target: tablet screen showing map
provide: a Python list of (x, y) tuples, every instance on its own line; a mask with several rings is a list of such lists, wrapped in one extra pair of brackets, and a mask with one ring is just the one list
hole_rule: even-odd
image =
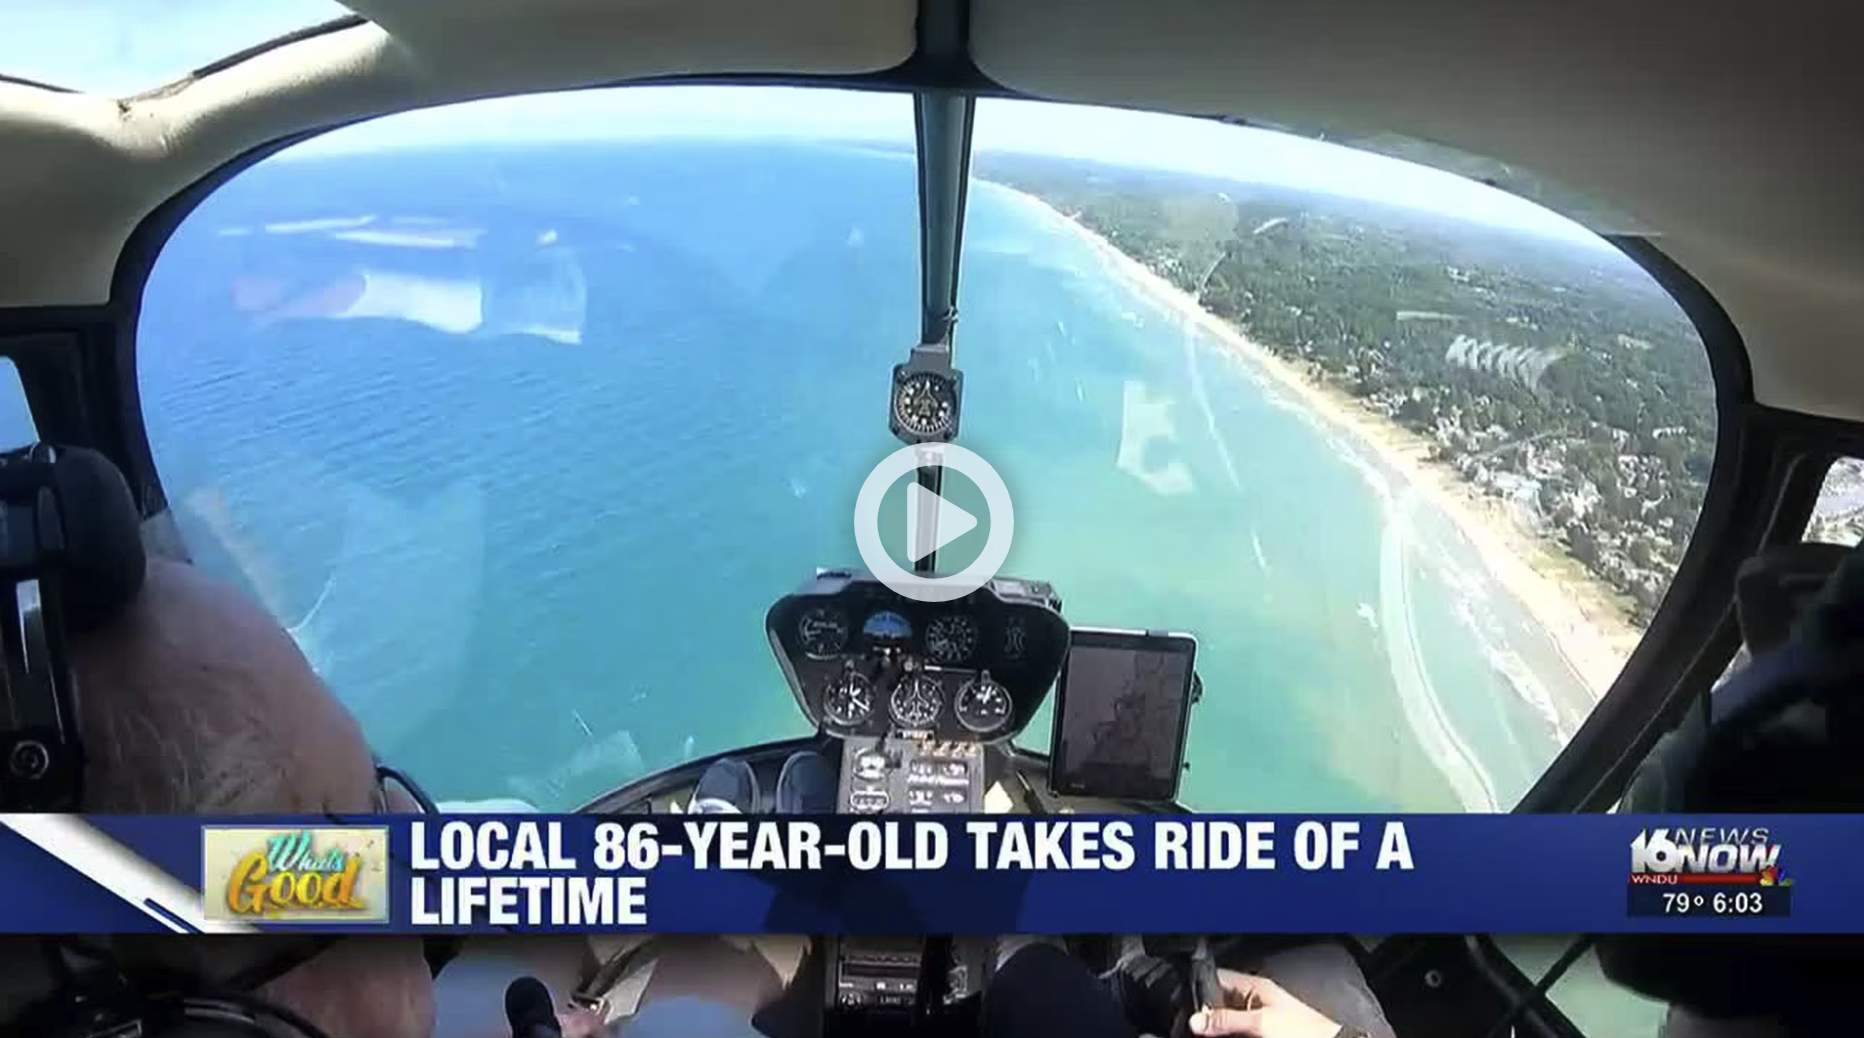
[(1056, 794), (1136, 800), (1172, 799), (1177, 794), (1184, 758), (1196, 643), (1189, 635), (1075, 629), (1060, 680), (1050, 770), (1050, 786)]

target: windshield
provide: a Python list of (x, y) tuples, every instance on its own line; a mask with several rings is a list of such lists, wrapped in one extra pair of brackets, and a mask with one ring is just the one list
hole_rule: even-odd
[(35, 81), (55, 87), (118, 96), (149, 90), (180, 78), (227, 55), (281, 36), (354, 14), (335, 0), (269, 0), (261, 4), (240, 0), (191, 0), (165, 8), (159, 31), (134, 17), (143, 11), (122, 0), (10, 0), (5, 34), (0, 36), (0, 75)]
[[(516, 798), (558, 810), (690, 757), (807, 732), (761, 631), (765, 609), (820, 566), (859, 565), (850, 518), (861, 480), (899, 444), (887, 434), (887, 378), (919, 336), (919, 260), (911, 98), (898, 94), (675, 86), (491, 101), (377, 120), (291, 149), (237, 176), (184, 221), (149, 280), (139, 338), (143, 402), (163, 482), (200, 563), (235, 576), (283, 620), (381, 752), (445, 800)], [(1215, 810), (1500, 810), (1517, 801), (1608, 686), (1663, 591), (1694, 523), (1714, 436), (1708, 365), (1687, 321), (1645, 274), (1586, 232), (1526, 203), (1438, 172), (1305, 140), (1170, 117), (1005, 101), (980, 104), (954, 358), (966, 375), (960, 441), (997, 467), (1016, 502), (1016, 532), (1005, 573), (1054, 582), (1073, 624), (1193, 631), (1206, 693), (1193, 718), (1186, 802)], [(1046, 747), (1046, 711), (1021, 740)], [(971, 561), (957, 542), (940, 570)]]
[[(1166, 116), (1001, 101), (982, 104), (966, 267), (961, 354), (980, 400), (968, 432), (1024, 486), (1048, 477), (1017, 534), (1029, 570), (1060, 574), (1074, 621), (1194, 630), (1207, 691), (1192, 730), (1187, 802), (1206, 809), (1494, 810), (1511, 808), (1571, 736), (1616, 675), (1667, 585), (1695, 522), (1713, 448), (1713, 392), (1705, 353), (1690, 323), (1647, 274), (1590, 232), (1535, 205), (1431, 169), (1279, 135)], [(1041, 507), (1052, 495), (1084, 506), (1052, 514)], [(1002, 290), (1036, 272), (1043, 289)]]

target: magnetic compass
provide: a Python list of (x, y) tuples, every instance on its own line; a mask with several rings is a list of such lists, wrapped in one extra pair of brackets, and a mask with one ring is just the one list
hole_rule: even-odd
[(956, 372), (925, 369), (913, 370), (902, 364), (895, 371), (890, 410), (890, 425), (895, 436), (908, 443), (948, 442), (957, 436), (959, 416), (961, 376)]

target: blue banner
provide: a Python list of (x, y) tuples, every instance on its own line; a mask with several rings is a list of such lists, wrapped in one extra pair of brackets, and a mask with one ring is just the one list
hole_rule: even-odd
[(17, 895), (0, 907), (0, 931), (19, 933), (310, 930), (329, 932), (582, 932), (870, 934), (1099, 932), (1459, 933), (1564, 934), (1577, 932), (1864, 933), (1864, 816), (1226, 816), (793, 818), (716, 816), (506, 816), (240, 819), (10, 815), (0, 830), (0, 870)]

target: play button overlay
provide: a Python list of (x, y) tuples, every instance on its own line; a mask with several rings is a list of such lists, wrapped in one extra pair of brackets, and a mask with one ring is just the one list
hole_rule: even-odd
[(978, 523), (976, 517), (943, 497), (926, 489), (917, 481), (907, 487), (907, 543), (909, 547), (909, 560), (916, 563), (976, 527)]
[[(901, 448), (881, 461), (862, 484), (854, 510), (856, 545), (864, 564), (877, 579), (901, 596), (927, 603), (951, 602), (976, 590), (991, 580), (1007, 561), (1013, 530), (1013, 509), (1007, 488), (996, 471), (974, 452), (951, 444), (925, 444)], [(881, 504), (887, 492), (900, 478), (926, 467), (946, 467), (970, 479), (981, 491), (988, 510), (989, 529), (984, 548), (970, 565), (952, 575), (937, 577), (907, 571), (888, 554), (880, 522)], [(979, 518), (914, 481), (907, 489), (906, 556), (915, 563), (978, 526)]]

